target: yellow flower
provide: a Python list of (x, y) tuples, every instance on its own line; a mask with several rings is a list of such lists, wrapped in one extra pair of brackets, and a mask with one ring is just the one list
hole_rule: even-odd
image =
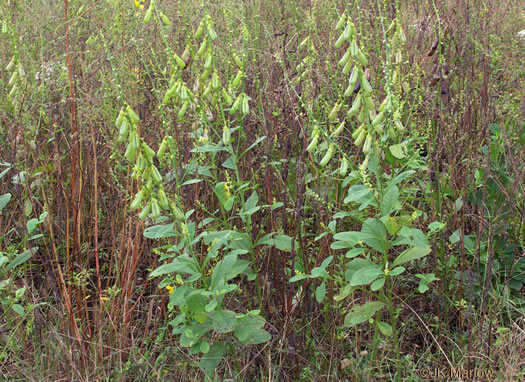
[(168, 285), (165, 287), (169, 292), (169, 294), (172, 294), (174, 290), (172, 286)]
[(138, 1), (136, 0), (134, 0), (134, 3), (136, 7), (139, 7), (140, 5)]

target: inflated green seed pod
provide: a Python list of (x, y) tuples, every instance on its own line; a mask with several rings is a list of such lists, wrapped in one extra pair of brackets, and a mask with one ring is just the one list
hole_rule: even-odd
[(344, 27), (346, 20), (346, 15), (343, 11), (343, 13), (340, 17), (336, 25), (335, 29), (338, 30), (342, 29)]
[(364, 103), (368, 109), (370, 111), (375, 110), (375, 105), (373, 100), (371, 96), (370, 95), (366, 95), (364, 98)]
[(15, 82), (18, 75), (18, 73), (15, 69), (12, 74), (8, 82), (8, 86), (13, 86)]
[(239, 57), (236, 53), (232, 53), (232, 57), (237, 66), (242, 70), (243, 68), (243, 63)]
[(361, 124), (359, 128), (355, 130), (352, 134), (352, 137), (354, 140), (358, 138), (362, 131), (365, 130), (366, 127), (365, 124)]
[(2, 23), (2, 33), (5, 34), (8, 32), (7, 24), (5, 20)]
[(342, 177), (346, 176), (348, 169), (349, 166), (348, 161), (345, 157), (341, 162), (340, 165), (339, 172)]
[(363, 171), (367, 170), (369, 162), (370, 157), (368, 156), (370, 155), (366, 155), (366, 156), (364, 160), (360, 166), (360, 169)]
[(148, 23), (151, 19), (153, 14), (153, 3), (152, 1), (145, 15), (144, 20), (143, 18), (144, 23)]
[(236, 77), (233, 80), (231, 85), (233, 89), (239, 86), (243, 76), (243, 72), (242, 70), (238, 70)]
[(387, 132), (388, 130), (388, 134), (391, 139), (394, 140), (397, 138), (396, 134), (394, 130), (391, 126), (389, 126)]
[(347, 22), (347, 26), (346, 24), (343, 34), (344, 32), (344, 39), (349, 42), (350, 42), (352, 38), (352, 34), (351, 29), (349, 24)]
[(174, 95), (178, 87), (178, 85), (176, 82), (166, 93), (164, 97), (162, 102), (164, 103), (164, 104), (168, 102), (170, 98)]
[(368, 112), (367, 112), (365, 107), (363, 106), (360, 111), (359, 116), (358, 114), (358, 119), (360, 123), (364, 123), (368, 121), (369, 120), (369, 116)]
[(366, 78), (364, 77), (366, 76), (362, 76), (361, 81), (361, 87), (365, 95), (365, 96), (371, 94), (373, 90), (370, 84)]
[(188, 101), (190, 97), (189, 96), (189, 89), (185, 86), (187, 85), (182, 85), (180, 89), (180, 98), (184, 101)]
[(215, 91), (216, 90), (221, 86), (221, 82), (219, 77), (217, 73), (218, 72), (214, 72), (213, 76), (212, 77), (212, 87)]
[(339, 136), (344, 129), (345, 123), (344, 119), (332, 133), (331, 136), (335, 138), (335, 137)]
[(161, 159), (166, 150), (168, 146), (168, 142), (167, 137), (164, 137), (163, 141), (162, 141), (160, 146), (156, 154), (156, 156), (160, 159)]
[(373, 119), (372, 123), (372, 127), (373, 125), (374, 127), (380, 124), (384, 119), (384, 112), (382, 111)]
[(170, 208), (175, 218), (180, 221), (184, 220), (185, 217), (181, 210), (174, 204), (176, 203), (171, 203)]
[(359, 109), (361, 105), (361, 100), (362, 98), (360, 94), (358, 94), (355, 98), (350, 109), (349, 110), (347, 114), (350, 117), (358, 113)]
[(248, 99), (245, 94), (242, 101), (241, 109), (243, 117), (249, 114), (249, 104)]
[(162, 21), (165, 25), (170, 26), (172, 25), (172, 23), (166, 15), (162, 12), (160, 12), (160, 17)]
[(344, 67), (342, 71), (344, 75), (348, 75), (350, 73), (350, 69), (351, 71), (353, 65), (351, 60), (349, 60)]
[(366, 133), (366, 129), (363, 129), (360, 133), (356, 140), (354, 141), (354, 145), (358, 147), (360, 147), (363, 143), (367, 135)]
[(370, 151), (372, 143), (372, 136), (371, 134), (367, 134), (363, 147), (363, 152), (364, 154), (368, 154)]
[(339, 102), (336, 102), (328, 116), (328, 119), (332, 121), (334, 121), (337, 119), (337, 115), (340, 109), (341, 105)]
[(350, 59), (351, 55), (350, 54), (350, 49), (348, 48), (345, 53), (342, 57), (338, 63), (338, 65), (344, 67)]
[(189, 101), (185, 101), (181, 107), (178, 113), (178, 117), (181, 118), (183, 118), (189, 106)]
[(355, 59), (359, 58), (358, 57), (359, 49), (356, 41), (354, 38), (350, 44), (350, 50), (351, 56)]
[(368, 59), (367, 61), (366, 57), (363, 52), (359, 49), (358, 50), (358, 59), (362, 66), (365, 67), (368, 65)]
[(8, 64), (5, 68), (6, 71), (10, 71), (14, 66), (15, 62), (15, 57), (14, 55)]
[(201, 44), (196, 54), (197, 56), (197, 57), (201, 58), (205, 51), (206, 51), (207, 41), (208, 40), (204, 39)]
[(159, 202), (160, 206), (166, 209), (168, 209), (170, 205), (169, 206), (169, 201), (165, 192), (163, 188), (160, 188), (157, 193), (158, 194)]
[(155, 165), (151, 165), (150, 169), (153, 180), (158, 183), (162, 183), (162, 177), (159, 171)]
[(212, 53), (211, 55), (210, 51), (209, 51), (206, 57), (206, 59), (204, 64), (204, 68), (207, 69), (211, 68), (213, 59)]
[(25, 72), (24, 68), (22, 64), (19, 64), (18, 69), (18, 70), (20, 77), (24, 77), (25, 76)]
[(161, 215), (161, 211), (159, 206), (156, 200), (154, 198), (151, 202), (151, 216), (154, 218), (156, 218), (160, 216)]
[(230, 110), (230, 111), (232, 114), (236, 112), (239, 108), (241, 101), (241, 95), (239, 95), (234, 102)]
[(115, 126), (120, 128), (123, 121), (124, 117), (124, 113), (123, 109), (121, 109), (115, 121)]
[(141, 171), (142, 171), (145, 169), (146, 165), (145, 161), (142, 155), (139, 153), (136, 160), (136, 168)]
[(210, 82), (202, 94), (202, 98), (207, 98), (210, 94), (212, 90), (212, 86)]
[(231, 105), (233, 101), (231, 97), (228, 93), (224, 87), (223, 87), (221, 91), (221, 93), (225, 103), (228, 105)]
[(181, 69), (184, 69), (186, 65), (183, 59), (180, 57), (175, 53), (174, 54), (174, 58), (177, 63)]
[(135, 149), (136, 150), (138, 150), (140, 147), (140, 139), (137, 133), (135, 132), (134, 131), (130, 137), (131, 143)]
[(124, 142), (126, 139), (128, 135), (129, 129), (129, 124), (126, 118), (124, 118), (120, 126), (119, 133), (119, 142)]
[(136, 160), (137, 149), (134, 147), (133, 142), (130, 142), (127, 147), (125, 154), (126, 159), (131, 163), (134, 163)]
[(142, 147), (144, 154), (146, 158), (149, 162), (152, 162), (154, 157), (156, 156), (156, 152), (145, 142), (142, 142)]
[(130, 120), (133, 124), (140, 122), (140, 118), (139, 117), (132, 108), (128, 105), (126, 109), (127, 114)]
[(399, 119), (396, 119), (394, 122), (395, 125), (399, 132), (403, 132), (405, 129), (405, 128)]
[(206, 81), (209, 76), (211, 72), (211, 67), (205, 69), (203, 73), (201, 75), (200, 80), (203, 84)]
[(319, 135), (316, 135), (306, 149), (306, 151), (311, 153), (312, 152), (317, 148), (318, 143), (319, 139)]
[(12, 88), (8, 95), (8, 96), (12, 98), (16, 93), (18, 89), (18, 86), (15, 84)]
[(322, 167), (326, 166), (332, 157), (335, 150), (335, 148), (333, 144), (331, 144), (328, 149), (324, 156), (321, 160), (319, 164)]
[(335, 48), (338, 49), (342, 46), (345, 40), (344, 37), (344, 33), (341, 33), (341, 34), (337, 40), (336, 41), (334, 45)]
[(230, 144), (231, 140), (231, 134), (230, 129), (229, 127), (225, 125), (223, 128), (222, 136), (223, 144), (226, 145)]
[(199, 39), (202, 35), (204, 31), (205, 27), (205, 23), (203, 19), (200, 23), (198, 28), (194, 35), (195, 40), (196, 39)]
[(211, 40), (211, 41), (215, 41), (218, 37), (216, 33), (212, 27), (209, 27), (208, 30), (208, 34)]
[(145, 220), (148, 216), (150, 213), (151, 206), (149, 203), (145, 205), (138, 216), (140, 220)]
[(142, 188), (136, 195), (133, 201), (130, 206), (130, 210), (132, 211), (138, 209), (144, 197), (146, 192), (144, 188)]

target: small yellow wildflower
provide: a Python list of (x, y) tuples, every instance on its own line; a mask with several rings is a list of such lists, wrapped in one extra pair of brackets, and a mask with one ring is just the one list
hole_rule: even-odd
[(165, 287), (169, 292), (169, 294), (172, 294), (174, 290), (172, 286), (168, 285)]
[(134, 0), (134, 3), (136, 7), (139, 7), (140, 5), (140, 3), (136, 0)]

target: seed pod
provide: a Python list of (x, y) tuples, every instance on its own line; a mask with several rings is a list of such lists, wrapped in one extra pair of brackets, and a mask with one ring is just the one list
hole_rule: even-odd
[(362, 129), (360, 133), (356, 140), (355, 139), (354, 144), (356, 147), (360, 147), (363, 143), (365, 139), (367, 134), (366, 133), (366, 129)]
[(151, 163), (156, 155), (155, 151), (145, 142), (142, 142), (142, 148), (144, 152), (144, 154), (147, 160)]
[(403, 132), (405, 129), (405, 128), (401, 122), (400, 120), (396, 119), (394, 122), (395, 125), (399, 132)]
[(207, 98), (210, 94), (212, 90), (212, 87), (210, 82), (202, 94), (202, 98)]
[(182, 85), (180, 89), (180, 98), (184, 101), (190, 100), (189, 99), (188, 89), (189, 90), (186, 86), (187, 85)]
[(146, 164), (142, 155), (142, 154), (139, 153), (136, 160), (136, 166), (137, 170), (142, 171), (145, 169), (146, 165)]
[(209, 53), (206, 57), (205, 64), (204, 62), (204, 67), (205, 69), (209, 69), (211, 67), (212, 63), (213, 56), (210, 54)]
[(373, 90), (370, 84), (366, 78), (362, 77), (361, 80), (361, 86), (365, 95), (365, 96), (371, 94)]
[(352, 40), (352, 33), (351, 28), (349, 23), (348, 22), (344, 30), (344, 39), (349, 42)]
[(382, 135), (384, 131), (383, 126), (382, 124), (378, 124), (373, 126), (374, 130), (380, 135)]
[(231, 140), (231, 133), (229, 127), (225, 125), (223, 128), (222, 138), (224, 146), (230, 144)]
[(116, 120), (115, 121), (115, 126), (117, 127), (121, 127), (121, 125), (124, 119), (124, 114), (123, 109), (121, 109), (118, 115)]
[(348, 75), (349, 74), (351, 69), (352, 69), (352, 62), (350, 59), (346, 64), (342, 71), (344, 75)]
[(364, 105), (361, 109), (359, 114), (358, 117), (359, 122), (364, 123), (368, 121), (369, 119), (369, 115), (365, 109)]
[(238, 70), (237, 74), (233, 81), (232, 82), (232, 88), (237, 88), (239, 85), (241, 81), (243, 74), (242, 70)]
[(164, 24), (171, 27), (172, 23), (166, 15), (162, 12), (160, 12), (160, 17)]
[(358, 94), (355, 98), (350, 109), (347, 114), (349, 117), (354, 115), (358, 112), (361, 105), (361, 100), (362, 98), (360, 94)]
[(159, 202), (160, 206), (166, 209), (170, 208), (169, 201), (163, 188), (160, 188), (158, 191)]
[(136, 195), (133, 201), (130, 206), (130, 210), (132, 211), (138, 208), (143, 199), (144, 195), (145, 197), (145, 191), (146, 191), (143, 187)]
[(148, 216), (150, 212), (151, 206), (149, 203), (145, 205), (138, 216), (140, 220), (145, 220)]
[(249, 105), (248, 100), (245, 94), (242, 101), (241, 112), (242, 110), (242, 115), (245, 116), (249, 114)]
[(149, 168), (151, 169), (151, 174), (154, 181), (158, 183), (162, 183), (162, 177), (159, 171), (155, 165), (153, 165)]
[(232, 57), (237, 66), (242, 70), (243, 68), (243, 63), (240, 59), (236, 53), (232, 53)]
[(338, 64), (343, 67), (345, 66), (350, 59), (350, 49), (348, 48), (345, 53), (340, 60)]
[(368, 154), (370, 152), (372, 141), (372, 136), (371, 134), (367, 134), (366, 139), (363, 146), (363, 152), (364, 154)]
[(233, 101), (231, 97), (228, 93), (224, 87), (223, 87), (221, 91), (222, 96), (223, 96), (224, 101), (227, 105), (231, 105)]
[(355, 39), (350, 43), (350, 50), (351, 56), (355, 59), (357, 59), (358, 58), (359, 48)]
[(349, 79), (349, 87), (351, 87), (353, 88), (357, 82), (359, 75), (359, 69), (357, 65), (353, 67), (353, 69)]
[(373, 125), (374, 127), (378, 125), (383, 121), (384, 117), (384, 112), (382, 111), (373, 119), (372, 123), (372, 127)]
[(166, 93), (164, 97), (162, 102), (164, 103), (164, 104), (168, 102), (169, 100), (173, 95), (176, 91), (178, 87), (177, 85), (179, 84), (175, 83)]
[(167, 136), (166, 138), (165, 136), (156, 154), (156, 156), (160, 159), (161, 159), (167, 148), (168, 144)]
[(362, 66), (365, 67), (368, 65), (368, 59), (367, 61), (366, 57), (363, 52), (359, 49), (358, 50), (358, 59)]
[(15, 69), (12, 74), (9, 80), (8, 85), (9, 86), (13, 86), (16, 80), (18, 73)]
[(209, 76), (211, 72), (211, 66), (210, 68), (204, 70), (204, 71), (201, 75), (200, 80), (203, 84), (206, 81)]
[(120, 126), (119, 133), (119, 142), (124, 142), (126, 139), (128, 135), (129, 129), (129, 124), (126, 118), (124, 118)]
[(337, 113), (339, 112), (341, 106), (342, 105), (338, 103), (340, 102), (336, 102), (328, 116), (328, 119), (332, 121), (335, 121), (337, 117)]
[(171, 203), (170, 208), (175, 218), (180, 221), (184, 220), (185, 217), (181, 210), (174, 204), (176, 203)]
[(196, 39), (199, 39), (202, 35), (204, 31), (205, 27), (205, 24), (203, 19), (200, 23), (198, 28), (194, 35), (195, 40)]
[(314, 151), (317, 147), (319, 138), (319, 135), (316, 135), (306, 149), (306, 151), (310, 153)]
[(323, 167), (328, 164), (328, 163), (332, 157), (335, 150), (334, 144), (331, 144), (328, 149), (326, 153), (319, 164), (322, 168)]
[(189, 101), (185, 101), (180, 109), (178, 113), (178, 117), (181, 118), (183, 118), (187, 110), (189, 105)]
[(348, 168), (349, 166), (348, 161), (345, 157), (341, 162), (339, 172), (342, 177), (343, 177), (347, 174)]
[(16, 93), (18, 89), (18, 86), (15, 84), (12, 88), (8, 95), (8, 96), (12, 98)]
[(366, 95), (364, 98), (364, 103), (368, 109), (369, 112), (375, 110), (375, 105), (373, 100), (371, 96), (370, 95)]
[(136, 157), (137, 149), (134, 147), (132, 142), (130, 142), (127, 147), (125, 154), (125, 158), (131, 163), (133, 163), (136, 161)]
[(341, 34), (337, 40), (336, 41), (334, 45), (335, 48), (338, 49), (343, 45), (345, 39), (344, 38), (344, 33), (341, 33)]
[(396, 134), (394, 130), (390, 125), (388, 128), (388, 134), (391, 139), (394, 140), (397, 138)]
[(196, 54), (197, 56), (197, 57), (201, 58), (204, 53), (206, 49), (207, 44), (207, 40), (205, 39), (204, 39), (201, 44)]
[(215, 91), (216, 90), (221, 86), (221, 82), (217, 73), (218, 72), (214, 72), (213, 76), (212, 77), (212, 87)]
[(8, 30), (7, 28), (7, 24), (5, 20), (4, 20), (2, 24), (2, 33), (5, 34), (6, 34)]
[(153, 1), (152, 1), (146, 13), (143, 21), (145, 22), (143, 23), (147, 23), (151, 20), (153, 12)]
[(209, 27), (208, 30), (208, 34), (211, 40), (211, 41), (215, 41), (217, 38), (218, 37), (216, 33), (212, 27)]
[(343, 11), (343, 13), (340, 17), (336, 25), (335, 29), (338, 30), (342, 29), (344, 27), (346, 19), (346, 15)]
[(25, 76), (25, 72), (24, 68), (22, 64), (19, 64), (18, 69), (18, 70), (20, 77), (24, 77)]
[(336, 129), (332, 132), (331, 136), (335, 138), (335, 137), (339, 136), (344, 129), (345, 123), (345, 121), (343, 120)]
[(236, 112), (239, 108), (241, 100), (241, 95), (239, 95), (236, 99), (231, 108), (230, 111), (232, 114)]
[(154, 218), (156, 218), (160, 216), (161, 215), (161, 211), (159, 206), (156, 200), (154, 198), (151, 202), (151, 216)]
[(135, 132), (133, 132), (133, 133), (130, 138), (131, 138), (131, 143), (135, 149), (136, 150), (138, 150), (140, 147), (140, 138), (139, 138), (137, 133)]
[(8, 64), (5, 68), (6, 71), (10, 71), (14, 66), (15, 62), (15, 57), (14, 55)]
[(365, 130), (366, 127), (365, 124), (361, 124), (359, 128), (355, 130), (352, 134), (352, 137), (354, 140), (358, 138), (362, 131)]
[(186, 65), (183, 59), (180, 57), (175, 53), (174, 54), (174, 58), (177, 63), (181, 69), (184, 69)]
[(369, 157), (370, 159), (369, 155), (366, 155), (366, 156), (364, 160), (360, 166), (360, 170), (365, 171), (367, 170), (369, 162)]
[(133, 125), (141, 121), (139, 117), (129, 105), (126, 107), (127, 114)]

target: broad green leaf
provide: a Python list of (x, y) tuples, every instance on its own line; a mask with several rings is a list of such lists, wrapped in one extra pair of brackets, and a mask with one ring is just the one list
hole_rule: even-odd
[(366, 285), (370, 283), (376, 279), (385, 273), (377, 266), (372, 266), (374, 267), (369, 267), (361, 269), (353, 274), (352, 278), (349, 283), (353, 286), (357, 286)]
[(393, 261), (392, 267), (395, 267), (404, 263), (421, 258), (427, 255), (431, 250), (430, 246), (425, 247), (413, 247), (406, 250), (398, 256), (394, 262)]
[(214, 292), (219, 284), (220, 286), (220, 281), (228, 281), (228, 275), (231, 271), (237, 261), (237, 254), (228, 254), (220, 261), (215, 265), (211, 278), (210, 289)]
[(392, 335), (392, 329), (391, 325), (382, 321), (378, 321), (377, 324), (378, 327), (381, 333), (387, 337)]
[(309, 275), (298, 274), (289, 279), (289, 281), (290, 283), (302, 280), (307, 278), (311, 278), (311, 276)]
[(366, 243), (366, 244), (382, 254), (386, 254), (386, 229), (383, 223), (379, 219), (375, 218), (371, 218), (366, 220), (363, 224), (361, 232), (363, 237), (362, 241)]
[(407, 148), (406, 144), (397, 144), (389, 146), (389, 149), (393, 156), (397, 158), (398, 159), (402, 159), (406, 157), (407, 155)]
[(25, 312), (24, 308), (20, 304), (14, 303), (16, 304), (13, 304), (12, 308), (18, 315), (23, 317)]
[(232, 154), (222, 165), (223, 167), (234, 170), (235, 172), (237, 169), (237, 159), (235, 154)]
[(39, 224), (39, 220), (35, 218), (32, 218), (27, 222), (26, 227), (29, 235), (30, 234), (35, 230), (35, 229), (38, 225)]
[(363, 203), (369, 204), (372, 199), (373, 199), (373, 195), (367, 186), (358, 184), (353, 186), (348, 190), (348, 196), (344, 199), (344, 203), (348, 203), (355, 202), (361, 204), (365, 204)]
[(372, 283), (370, 287), (372, 291), (376, 291), (380, 289), (384, 286), (385, 282), (385, 278), (383, 277), (376, 280)]
[(201, 291), (194, 291), (188, 295), (186, 299), (186, 303), (188, 308), (190, 312), (194, 314), (198, 313), (205, 312), (206, 303), (206, 299), (205, 298), (201, 293)]
[(0, 196), (0, 213), (11, 199), (11, 194), (9, 193), (7, 193)]
[(216, 332), (221, 333), (228, 333), (233, 330), (236, 323), (236, 313), (232, 311), (228, 310), (221, 310), (210, 313), (210, 317), (212, 320), (212, 327)]
[(267, 234), (258, 240), (255, 244), (255, 246), (264, 245), (271, 245), (274, 243), (273, 238), (272, 238), (275, 233), (270, 233), (268, 234)]
[(210, 345), (209, 345), (208, 341), (202, 341), (200, 345), (200, 350), (203, 354), (207, 354), (208, 353), (210, 349)]
[(156, 277), (164, 274), (173, 273), (178, 273), (196, 275), (201, 275), (196, 265), (194, 260), (185, 254), (175, 258), (171, 263), (166, 264), (162, 265), (154, 270), (150, 275), (150, 277)]
[(350, 327), (361, 323), (369, 320), (378, 311), (383, 308), (385, 304), (381, 302), (377, 301), (371, 301), (373, 302), (368, 302), (363, 305), (354, 306), (350, 311), (345, 317), (344, 322), (345, 326), (349, 326)]
[(292, 243), (292, 239), (291, 237), (287, 235), (281, 234), (282, 235), (277, 235), (274, 240), (274, 244), (276, 248), (283, 251), (290, 252), (291, 250)]
[(205, 311), (209, 313), (210, 312), (212, 312), (216, 308), (218, 304), (217, 300), (213, 299), (205, 306)]
[(240, 157), (242, 158), (246, 153), (257, 145), (265, 139), (266, 139), (266, 136), (261, 136), (263, 137), (260, 137), (253, 143), (242, 153)]
[(320, 303), (324, 300), (326, 293), (326, 285), (324, 281), (316, 288), (315, 295), (315, 297), (318, 303)]
[(17, 255), (6, 267), (6, 271), (8, 271), (24, 263), (28, 260), (37, 252), (38, 248), (39, 247), (34, 247), (26, 250), (20, 254)]
[(187, 181), (185, 181), (185, 182), (180, 185), (183, 186), (184, 186), (198, 183), (202, 181), (202, 179), (191, 179)]
[(429, 230), (429, 234), (440, 231), (440, 230), (446, 225), (442, 223), (437, 221), (433, 221), (435, 222), (430, 223), (428, 227), (430, 231)]
[(354, 274), (362, 269), (369, 267), (377, 267), (377, 265), (376, 265), (369, 260), (362, 258), (354, 258), (354, 259), (350, 261), (347, 265), (348, 269), (345, 274), (346, 281), (350, 281)]
[(345, 232), (341, 232), (337, 233), (333, 236), (334, 240), (342, 241), (352, 243), (354, 246), (361, 239), (363, 235), (362, 236), (361, 232), (355, 231), (347, 231)]
[(388, 188), (386, 192), (383, 197), (381, 205), (381, 210), (382, 216), (389, 216), (392, 211), (398, 202), (400, 193), (398, 188), (397, 186), (393, 186), (389, 188)]
[(351, 294), (354, 289), (350, 284), (346, 284), (340, 291), (340, 292), (338, 295), (334, 296), (334, 300), (336, 301), (340, 301), (344, 299), (349, 295)]
[(222, 342), (217, 342), (210, 346), (209, 351), (201, 357), (199, 364), (200, 369), (203, 371), (208, 379), (206, 380), (211, 380), (211, 378), (215, 369), (220, 363), (224, 355), (226, 348), (225, 344)]
[(172, 228), (174, 228), (174, 226), (172, 222), (171, 224), (163, 225), (157, 225), (149, 227), (145, 230), (143, 235), (147, 238), (152, 239), (157, 239), (170, 237), (177, 236), (180, 234)]
[(257, 344), (262, 343), (268, 341), (271, 337), (262, 327), (264, 326), (265, 322), (264, 318), (257, 316), (247, 315), (238, 319), (234, 331), (235, 336), (241, 343), (245, 345), (250, 344)]
[(390, 276), (396, 276), (402, 273), (406, 270), (405, 267), (400, 266), (391, 270), (389, 273)]
[(25, 203), (24, 212), (26, 217), (30, 216), (33, 210), (33, 206), (30, 200), (29, 199), (25, 201)]
[(358, 256), (365, 252), (365, 248), (359, 247), (361, 248), (354, 248), (350, 250), (346, 253), (345, 257), (350, 259)]

